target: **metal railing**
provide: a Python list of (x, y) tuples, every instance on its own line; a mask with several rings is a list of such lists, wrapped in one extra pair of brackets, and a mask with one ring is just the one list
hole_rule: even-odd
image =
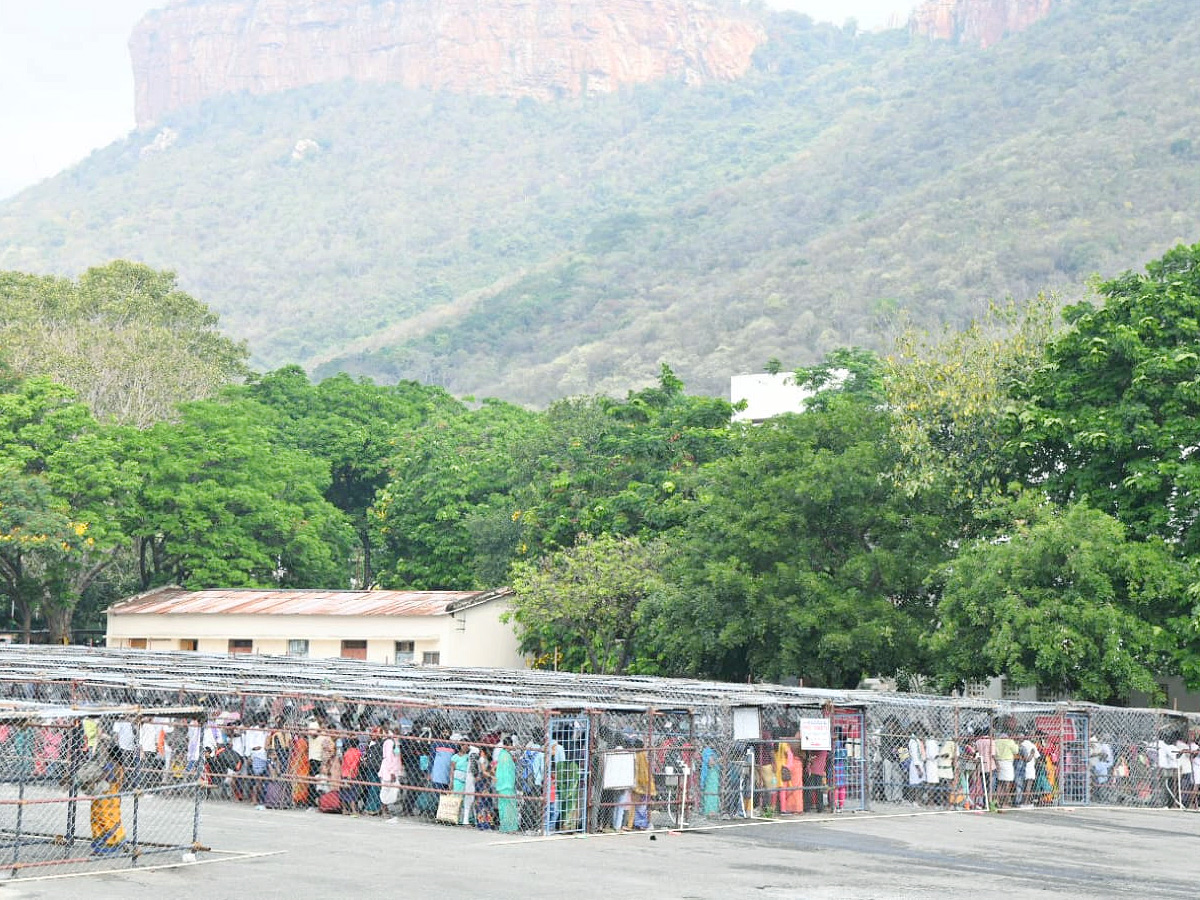
[[(0, 647), (0, 699), (67, 705), (128, 704), (140, 710), (137, 728), (163, 708), (187, 706), (204, 716), (163, 734), (160, 746), (141, 745), (135, 767), (146, 791), (170, 791), (180, 764), (208, 796), (270, 808), (314, 807), (330, 812), (415, 817), (512, 833), (561, 834), (658, 827), (685, 828), (722, 820), (870, 811), (1102, 804), (1196, 807), (1200, 766), (1200, 716), (1067, 703), (1035, 704), (857, 691), (834, 691), (651, 678), (615, 678), (553, 673), (379, 665), (353, 661), (53, 648)], [(172, 839), (159, 842), (177, 849), (187, 843)]]

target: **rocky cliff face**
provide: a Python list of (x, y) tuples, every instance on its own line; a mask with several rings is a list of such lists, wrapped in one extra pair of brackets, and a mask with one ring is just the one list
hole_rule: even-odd
[(985, 48), (994, 44), (1008, 34), (1023, 30), (1048, 15), (1052, 7), (1064, 0), (926, 0), (913, 13), (911, 28), (914, 33), (924, 36), (975, 44)]
[(135, 76), (137, 121), (143, 127), (159, 122), (167, 113), (217, 95), (236, 92), (269, 93), (317, 83), (348, 79), (471, 93), (542, 98), (612, 91), (621, 85), (674, 77), (688, 83), (736, 79), (748, 70), (753, 52), (767, 37), (760, 23), (732, 5), (691, 0), (171, 0), (164, 9), (147, 14), (129, 40)]

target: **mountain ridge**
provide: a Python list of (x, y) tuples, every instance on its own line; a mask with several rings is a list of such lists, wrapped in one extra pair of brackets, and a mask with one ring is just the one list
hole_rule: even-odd
[(915, 35), (976, 45), (983, 49), (994, 45), (1009, 35), (1021, 32), (1047, 17), (1056, 6), (1060, 6), (1068, 0), (925, 0), (914, 11), (910, 20), (910, 29)]
[(342, 82), (271, 95), (223, 97), (171, 116), (171, 141), (140, 133), (99, 152), (83, 165), (0, 205), (0, 268), (71, 273), (118, 256), (178, 270), (182, 287), (215, 307), (230, 333), (249, 340), (257, 366), (301, 363), (320, 376), (343, 369), (383, 380), (414, 378), (461, 392), (540, 404), (567, 394), (637, 388), (668, 362), (694, 390), (724, 393), (729, 375), (758, 369), (770, 357), (805, 365), (839, 344), (882, 347), (896, 314), (933, 327), (965, 320), (991, 298), (1030, 296), (1045, 288), (1081, 297), (1089, 275), (1138, 267), (1180, 241), (1194, 242), (1200, 195), (1200, 74), (1187, 62), (1200, 56), (1200, 8), (1187, 0), (1077, 0), (1040, 24), (987, 49), (890, 33), (869, 36), (783, 14), (769, 19), (769, 36), (744, 79), (692, 89), (665, 81), (575, 100), (533, 102)]
[(177, 0), (138, 23), (130, 39), (138, 125), (144, 129), (160, 122), (170, 113), (220, 95), (237, 93), (266, 94), (348, 78), (365, 83), (398, 83), (406, 87), (500, 96), (528, 96), (543, 100), (615, 91), (623, 86), (670, 78), (690, 84), (735, 80), (747, 72), (753, 53), (767, 36), (758, 19), (735, 4), (684, 0), (591, 0), (567, 3), (553, 0), (266, 0), (249, 5), (234, 0)]

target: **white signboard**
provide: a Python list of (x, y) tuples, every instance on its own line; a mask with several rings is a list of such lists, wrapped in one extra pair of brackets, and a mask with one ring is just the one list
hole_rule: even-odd
[(733, 710), (734, 740), (739, 741), (756, 741), (762, 738), (760, 718), (760, 710), (756, 707), (738, 707)]
[(636, 784), (635, 769), (635, 754), (631, 752), (610, 751), (604, 755), (603, 778), (603, 789), (608, 790), (633, 788)]
[(801, 748), (805, 750), (832, 750), (830, 720), (826, 718), (802, 718), (800, 724)]

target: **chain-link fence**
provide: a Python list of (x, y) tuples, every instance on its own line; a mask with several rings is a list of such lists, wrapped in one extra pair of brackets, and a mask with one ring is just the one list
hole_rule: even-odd
[[(134, 706), (93, 705), (88, 707), (56, 705), (34, 700), (7, 700), (0, 704), (0, 871), (9, 877), (98, 871), (188, 859), (198, 850), (202, 793), (197, 767), (186, 765), (186, 751), (174, 752), (177, 737), (186, 745), (189, 734), (199, 736), (206, 713), (202, 708), (162, 707), (149, 712)], [(43, 685), (26, 681), (19, 693), (37, 692)]]
[[(555, 834), (705, 825), (715, 821), (868, 811), (1102, 804), (1196, 807), (1200, 771), (1200, 719), (1169, 712), (1067, 704), (1026, 704), (943, 697), (549, 673), (375, 665), (364, 662), (61, 648), (0, 648), (0, 695), (14, 702), (83, 707), (130, 706), (137, 755), (123, 760), (126, 784), (137, 786), (136, 805), (176, 809), (192, 783), (207, 797), (272, 809), (314, 808), (329, 813), (411, 817), (508, 833)], [(179, 849), (195, 842), (194, 835), (151, 834), (139, 823), (139, 846)], [(107, 717), (96, 726), (123, 750), (132, 739), (119, 718)], [(30, 770), (52, 768), (53, 742), (43, 741), (28, 759)], [(171, 709), (195, 709), (195, 718), (165, 727)], [(67, 834), (41, 824), (39, 834)], [(0, 747), (22, 746), (7, 735)], [(122, 817), (135, 804), (125, 796)]]

